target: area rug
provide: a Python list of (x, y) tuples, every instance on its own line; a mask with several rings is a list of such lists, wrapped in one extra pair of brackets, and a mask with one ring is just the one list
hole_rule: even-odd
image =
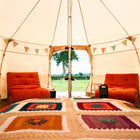
[(62, 108), (62, 103), (52, 102), (31, 102), (26, 104), (18, 111), (56, 111), (54, 110), (60, 111)]
[(119, 104), (126, 108), (130, 110), (136, 111), (140, 111), (140, 107), (134, 105), (134, 104), (126, 102), (118, 102)]
[(140, 111), (135, 107), (135, 111), (131, 109), (127, 106), (132, 104), (125, 101), (110, 99), (81, 99), (70, 99), (64, 98), (63, 100), (45, 99), (30, 99), (19, 102), (11, 105), (2, 110), (5, 112), (0, 114), (0, 140), (44, 140), (73, 140), (85, 138), (88, 139), (95, 139), (99, 138), (112, 140), (113, 139), (121, 140), (124, 139), (132, 139), (139, 140), (140, 136)]
[(10, 118), (5, 123), (6, 126), (3, 127), (3, 131), (5, 132), (16, 131), (14, 132), (21, 131), (19, 132), (24, 131), (30, 131), (28, 130), (32, 131), (36, 130), (38, 131), (42, 130), (49, 131), (47, 130), (51, 131), (53, 130), (58, 131), (67, 130), (67, 127), (66, 126), (62, 126), (66, 124), (66, 120), (65, 116), (59, 115), (44, 115), (42, 116), (14, 116)]
[(12, 104), (8, 106), (3, 108), (3, 109), (0, 110), (0, 114), (3, 113), (4, 113), (8, 112), (14, 108), (18, 105), (20, 104), (18, 103), (16, 104)]
[(121, 109), (120, 109), (111, 103), (107, 102), (77, 102), (77, 106), (79, 110), (90, 111), (90, 110), (97, 111), (107, 111), (105, 110), (110, 111), (121, 111)]
[(140, 130), (140, 126), (139, 126), (132, 121), (127, 117), (123, 115), (81, 115), (81, 117), (83, 121), (88, 127), (90, 129), (116, 129), (116, 130), (119, 129), (126, 130), (130, 129), (128, 130), (134, 130), (132, 129), (136, 130), (136, 129)]

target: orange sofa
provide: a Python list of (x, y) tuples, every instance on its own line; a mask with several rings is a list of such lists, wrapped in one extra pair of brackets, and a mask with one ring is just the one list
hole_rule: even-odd
[[(106, 73), (105, 78), (104, 84), (108, 85), (108, 98), (112, 98), (117, 99), (125, 100), (129, 102), (133, 102), (133, 104), (136, 100), (139, 93), (139, 75), (137, 74), (107, 74)], [(100, 97), (99, 93), (99, 89), (98, 88), (95, 92), (95, 97), (99, 98)]]
[(46, 88), (41, 88), (39, 79), (38, 72), (8, 72), (7, 75), (7, 86), (9, 97), (11, 102), (16, 102), (27, 99), (32, 98), (50, 98), (50, 94), (49, 90), (45, 89)]

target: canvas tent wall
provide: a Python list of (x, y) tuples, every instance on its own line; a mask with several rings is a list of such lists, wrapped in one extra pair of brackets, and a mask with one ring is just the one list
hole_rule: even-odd
[[(50, 53), (51, 47), (49, 46), (68, 46), (68, 0), (11, 0), (0, 0), (0, 59), (3, 63), (1, 71), (1, 91), (0, 93), (3, 99), (7, 97), (6, 84), (6, 73), (9, 71), (38, 71), (40, 76), (40, 80), (43, 87), (47, 87), (51, 86), (50, 72), (50, 57), (52, 54)], [(72, 28), (71, 32), (72, 39), (71, 44), (74, 45), (84, 46), (82, 45), (90, 46), (88, 50), (90, 54), (91, 66), (91, 80), (86, 91), (90, 91), (92, 83), (95, 82), (97, 75), (103, 75), (106, 73), (139, 73), (140, 71), (139, 61), (140, 45), (140, 7), (139, 9), (140, 1), (138, 0), (71, 0), (71, 8)], [(7, 47), (4, 59), (3, 56), (6, 45)], [(127, 38), (131, 36), (131, 39)]]

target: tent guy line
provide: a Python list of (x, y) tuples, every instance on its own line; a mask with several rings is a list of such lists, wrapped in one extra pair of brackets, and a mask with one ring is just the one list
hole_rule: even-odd
[(114, 17), (114, 15), (111, 11), (102, 0), (100, 0), (100, 1), (107, 10), (117, 22), (127, 35), (130, 36), (130, 35), (126, 29), (124, 27), (119, 21), (116, 17), (115, 15)]

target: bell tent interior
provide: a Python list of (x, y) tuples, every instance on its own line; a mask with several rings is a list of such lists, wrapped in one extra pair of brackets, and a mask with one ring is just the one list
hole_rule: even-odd
[[(71, 48), (78, 50), (85, 50), (89, 55), (91, 67), (91, 77), (87, 88), (85, 94), (92, 92), (94, 83), (99, 82), (103, 82), (106, 73), (140, 73), (140, 68), (140, 7), (139, 9), (140, 1), (138, 0), (74, 0), (27, 0), (0, 0), (0, 60), (1, 64), (0, 71), (0, 94), (2, 99), (7, 98), (7, 80), (6, 76), (7, 72), (38, 72), (42, 88), (53, 88), (51, 77), (51, 58), (53, 54), (58, 51), (63, 50), (68, 46), (69, 54), (69, 69), (68, 73), (69, 77), (69, 82), (68, 96), (71, 97), (71, 64), (70, 60), (71, 54)], [(98, 80), (102, 78), (102, 80)]]
[[(139, 93), (140, 53), (140, 0), (0, 0), (0, 102), (10, 98), (13, 102), (0, 109), (0, 140), (28, 140), (32, 139), (37, 140), (41, 139), (48, 140), (97, 140), (140, 139), (140, 99)], [(73, 90), (71, 84), (72, 65), (71, 58), (71, 49), (86, 51), (89, 57), (91, 76), (85, 92), (86, 98), (82, 98), (76, 97), (72, 98), (71, 93)], [(51, 76), (51, 58), (55, 52), (68, 50), (68, 91), (67, 97), (63, 97), (59, 98), (49, 97), (53, 95), (47, 88), (52, 89), (53, 87)], [(86, 96), (91, 96), (94, 90), (94, 87), (100, 83), (108, 90), (96, 89), (94, 99)], [(32, 97), (36, 92), (40, 97)], [(139, 106), (135, 102), (136, 98), (139, 103)], [(25, 96), (30, 98), (21, 100)], [(108, 97), (104, 98), (106, 92)]]

